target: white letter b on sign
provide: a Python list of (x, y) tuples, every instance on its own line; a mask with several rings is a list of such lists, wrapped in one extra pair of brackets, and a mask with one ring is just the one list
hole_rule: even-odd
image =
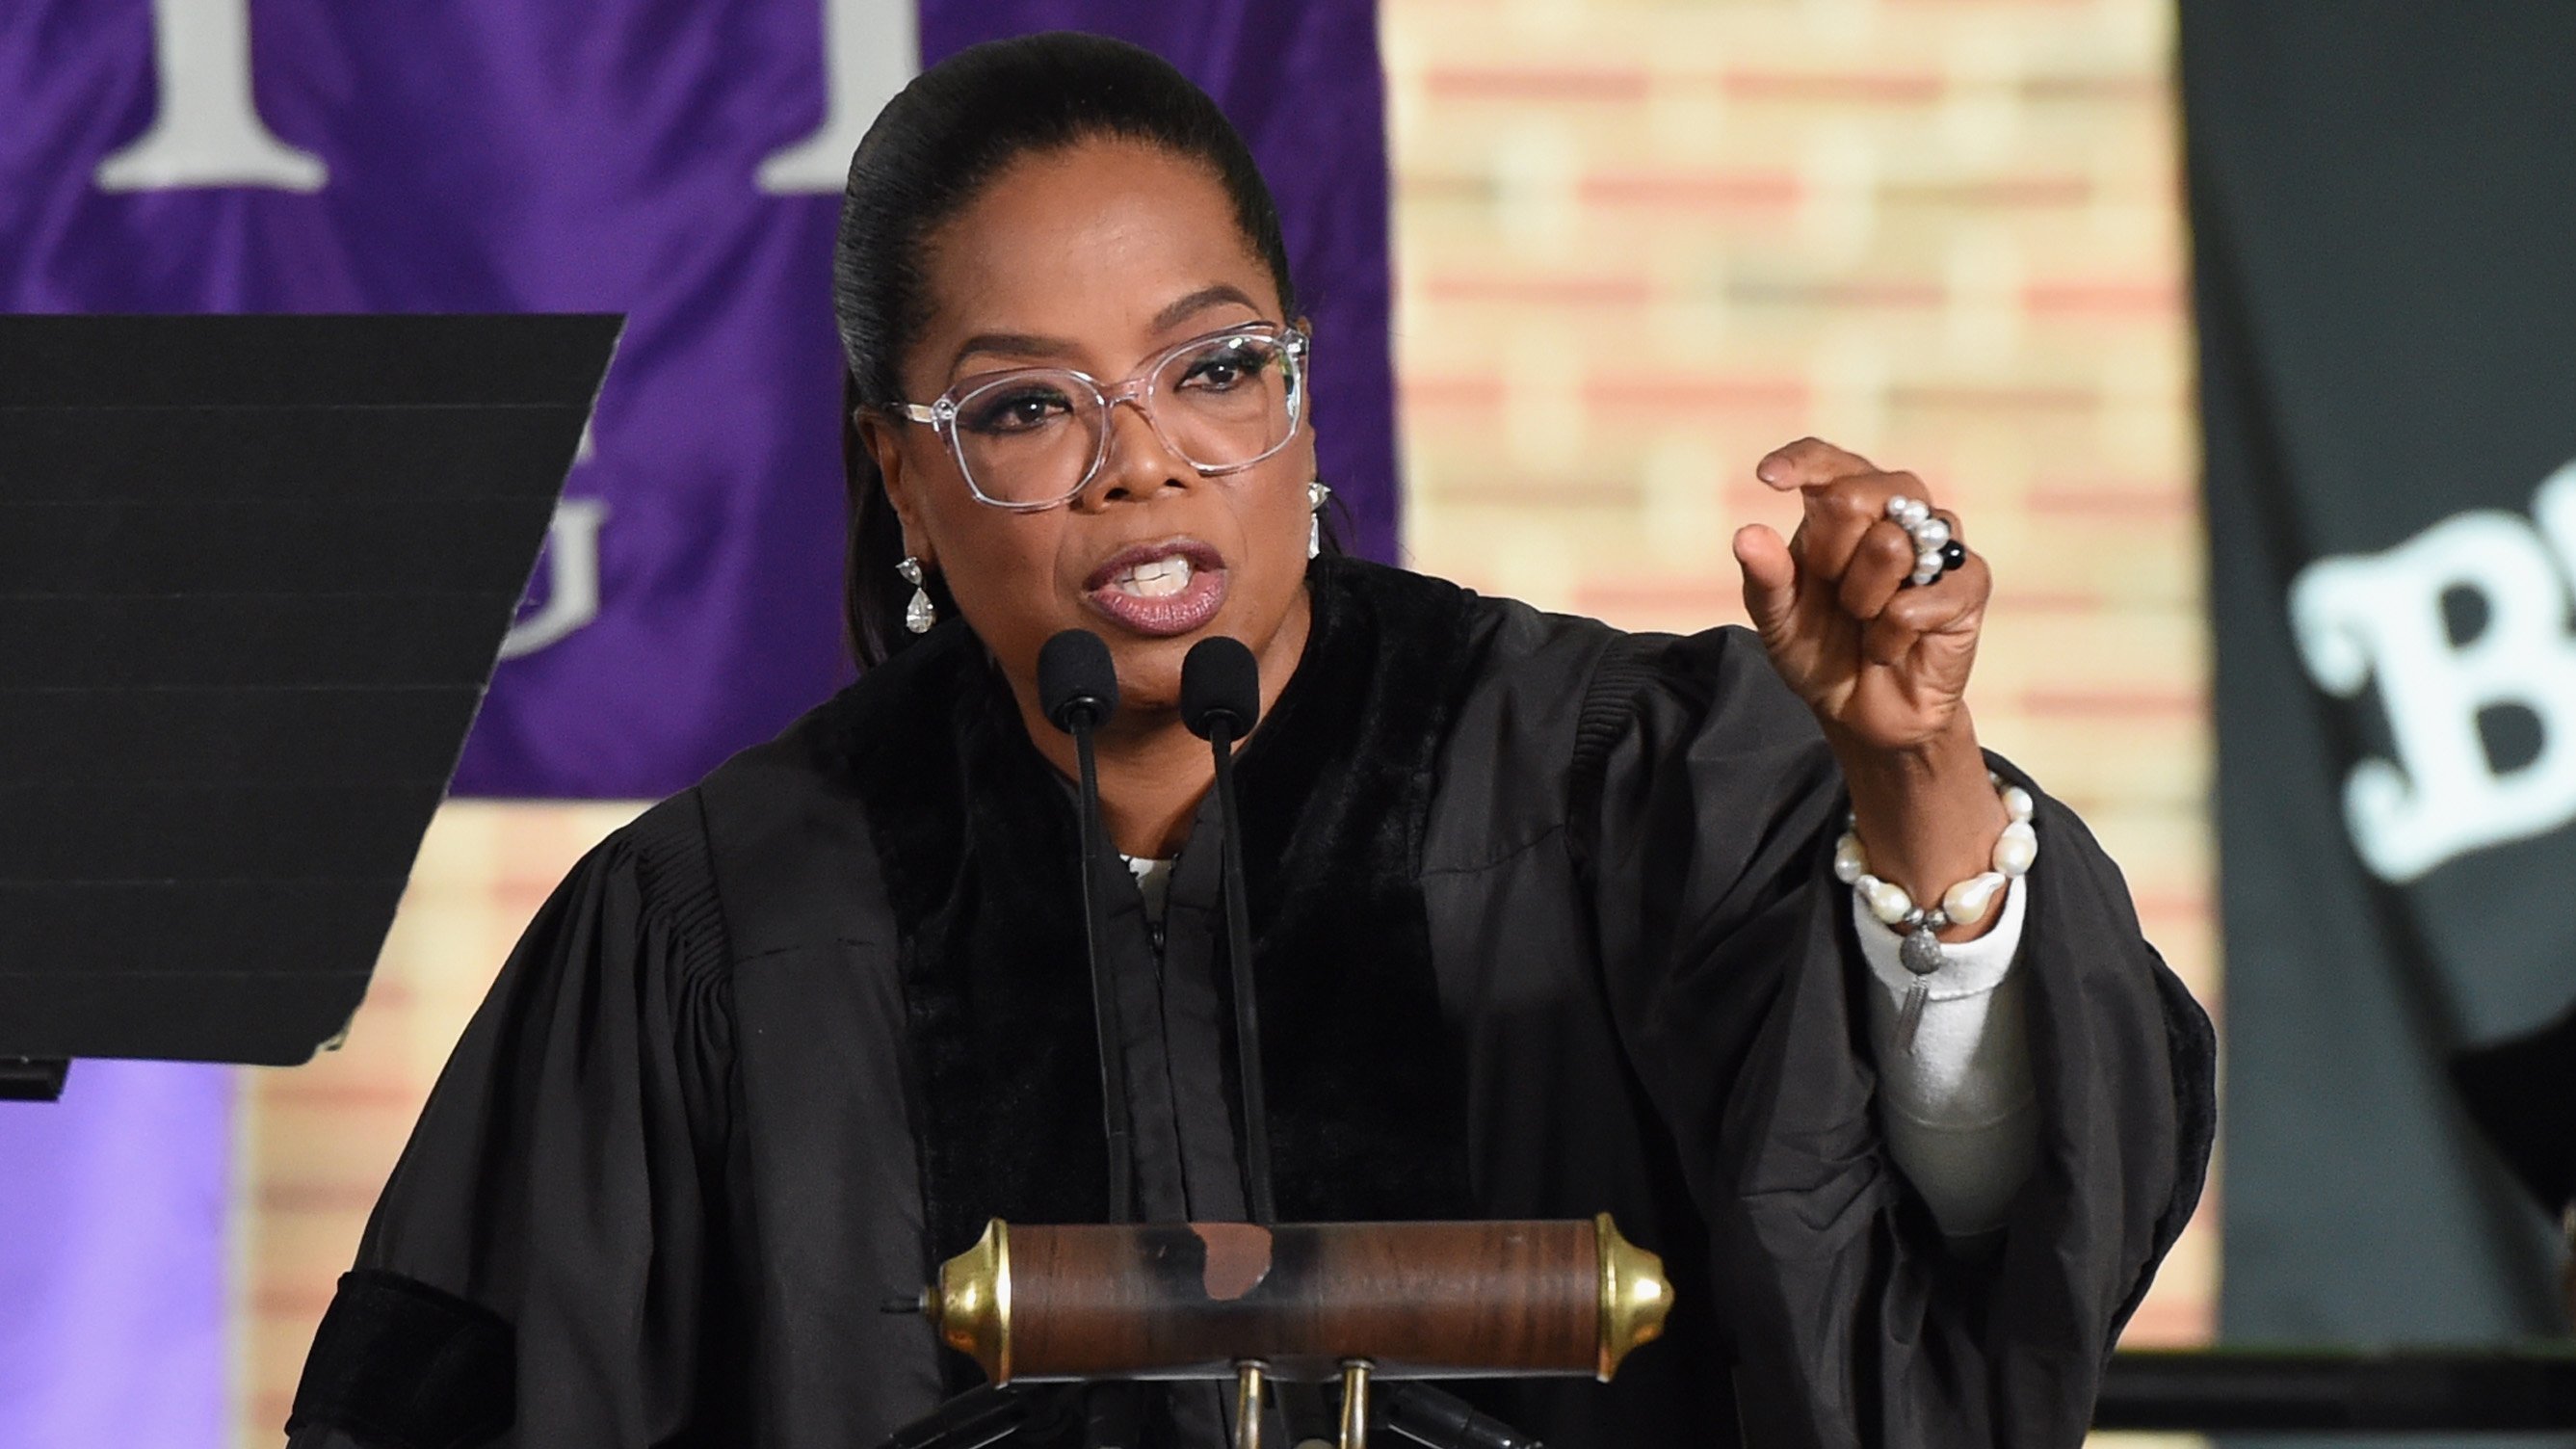
[[(2374, 874), (2401, 884), (2464, 852), (2548, 832), (2576, 817), (2576, 641), (2568, 630), (2568, 586), (2541, 534), (2526, 520), (2500, 510), (2457, 514), (2382, 554), (2323, 558), (2303, 570), (2290, 588), (2290, 615), (2305, 664), (2318, 685), (2337, 696), (2356, 697), (2375, 676), (2397, 758), (2356, 762), (2345, 782), (2344, 809), (2356, 848)], [(2479, 728), (2482, 710), (2517, 705), (2536, 717), (2540, 739), (2536, 757), (2506, 772), (2494, 769)], [(2471, 592), (2484, 604), (2485, 624), (2472, 638), (2454, 643), (2444, 613), (2446, 593)], [(2543, 491), (2544, 513), (2560, 487), (2576, 482), (2576, 474), (2561, 473)]]

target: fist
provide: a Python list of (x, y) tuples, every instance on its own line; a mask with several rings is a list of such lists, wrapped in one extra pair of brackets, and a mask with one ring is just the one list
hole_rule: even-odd
[(1755, 474), (1773, 489), (1801, 496), (1803, 515), (1790, 539), (1761, 523), (1744, 527), (1733, 538), (1748, 611), (1779, 674), (1839, 741), (1887, 751), (1913, 750), (1934, 743), (1965, 722), (1962, 703), (1992, 585), (1986, 561), (1971, 549), (1963, 564), (1920, 586), (1909, 582), (1917, 570), (1917, 549), (1908, 531), (1888, 515), (1889, 500), (1901, 497), (1925, 503), (1964, 547), (1961, 521), (1938, 506), (1926, 484), (1910, 473), (1883, 471), (1866, 459), (1809, 437), (1772, 452), (1759, 463)]

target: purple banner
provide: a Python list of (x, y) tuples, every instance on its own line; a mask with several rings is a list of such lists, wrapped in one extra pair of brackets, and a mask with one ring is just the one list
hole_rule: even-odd
[(1321, 470), (1356, 514), (1360, 549), (1391, 557), (1395, 526), (1382, 86), (1371, 0), (1160, 5), (1129, 0), (812, 0), (717, 6), (211, 0), (33, 0), (0, 25), (0, 308), (22, 311), (618, 311), (631, 318), (535, 582), (455, 781), (463, 795), (651, 798), (684, 786), (732, 751), (766, 737), (848, 678), (840, 625), (839, 358), (829, 302), (829, 258), (842, 175), (865, 122), (916, 66), (977, 40), (1051, 26), (1100, 30), (1152, 46), (1208, 87), (1238, 120), (1278, 191), (1296, 273), (1315, 324)]
[(227, 1443), (225, 1318), (233, 1083), (227, 1068), (152, 1062), (76, 1063), (60, 1104), (0, 1103), (0, 1446), (121, 1444), (211, 1449)]
[[(848, 679), (840, 622), (839, 356), (828, 293), (834, 219), (849, 152), (879, 106), (918, 66), (982, 38), (1058, 26), (1110, 32), (1159, 50), (1210, 89), (1240, 122), (1276, 189), (1316, 341), (1320, 467), (1356, 516), (1358, 548), (1388, 558), (1396, 538), (1383, 103), (1372, 0), (1215, 0), (1185, 7), (1116, 0), (776, 0), (730, 5), (501, 3), (497, 0), (22, 0), (0, 7), (0, 310), (31, 312), (619, 311), (630, 319), (536, 577), (455, 780), (459, 794), (637, 799), (671, 792), (777, 728)], [(82, 1063), (60, 1106), (0, 1106), (0, 1444), (136, 1443), (202, 1449), (226, 1442), (223, 1289), (231, 1085), (214, 1069)]]

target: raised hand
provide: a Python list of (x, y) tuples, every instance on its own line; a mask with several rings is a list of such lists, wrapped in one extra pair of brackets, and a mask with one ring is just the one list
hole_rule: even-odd
[[(1816, 715), (1845, 771), (1862, 835), (1879, 872), (1922, 897), (1980, 870), (2004, 819), (1989, 785), (1964, 698), (1992, 585), (1986, 561), (1973, 552), (1938, 577), (1918, 585), (1916, 540), (1888, 512), (1891, 498), (1934, 504), (1929, 488), (1911, 473), (1885, 471), (1859, 456), (1809, 437), (1767, 454), (1755, 471), (1771, 488), (1802, 495), (1803, 517), (1791, 539), (1760, 523), (1738, 530), (1732, 547), (1743, 574), (1745, 603), (1776, 670)], [(1934, 507), (1955, 540), (1965, 544), (1958, 518)]]
[[(1832, 733), (1872, 749), (1903, 750), (1928, 745), (1958, 724), (1992, 581), (1985, 560), (1970, 550), (1964, 563), (1923, 586), (1908, 585), (1918, 563), (1914, 539), (1887, 512), (1891, 498), (1933, 503), (1927, 485), (1910, 473), (1880, 470), (1868, 460), (1809, 437), (1764, 457), (1756, 474), (1776, 490), (1803, 494), (1804, 517), (1789, 541), (1761, 523), (1747, 526), (1733, 539), (1748, 610), (1778, 671)], [(1935, 507), (1955, 538), (1965, 543), (1957, 517)]]

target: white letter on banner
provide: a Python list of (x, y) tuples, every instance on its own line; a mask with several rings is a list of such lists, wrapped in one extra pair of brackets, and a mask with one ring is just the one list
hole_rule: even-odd
[(602, 499), (561, 499), (549, 529), (547, 549), (549, 583), (546, 602), (538, 612), (512, 626), (504, 638), (497, 657), (502, 660), (516, 659), (553, 645), (596, 619), (600, 611), (599, 534), (609, 509)]
[(2532, 511), (2543, 537), (2550, 542), (2572, 587), (2576, 587), (2576, 461), (2558, 468), (2536, 491)]
[(759, 166), (758, 188), (770, 194), (839, 193), (844, 189), (851, 156), (876, 114), (920, 68), (916, 0), (825, 0), (826, 114), (820, 129), (802, 142), (773, 153)]
[[(2537, 530), (2509, 512), (2481, 510), (2457, 514), (2383, 554), (2324, 558), (2303, 569), (2290, 588), (2290, 613), (2306, 667), (2319, 685), (2337, 696), (2356, 697), (2375, 674), (2398, 759), (2364, 758), (2352, 767), (2343, 793), (2347, 823), (2362, 859), (2381, 878), (2403, 884), (2470, 850), (2545, 833), (2576, 818), (2576, 642), (2568, 635), (2568, 592)], [(2541, 745), (2532, 761), (2499, 775), (2477, 727), (2480, 711), (2497, 706), (2524, 706), (2537, 718)], [(2453, 589), (2474, 592), (2483, 602), (2487, 622), (2473, 638), (2454, 645), (2444, 615), (2444, 595)], [(2544, 490), (2535, 510), (2562, 518), (2576, 505), (2576, 477), (2563, 469)]]
[(143, 135), (102, 161), (95, 174), (96, 184), (105, 191), (251, 186), (310, 192), (324, 187), (328, 170), (317, 156), (281, 142), (255, 113), (250, 65), (248, 0), (155, 0), (152, 6), (158, 79), (158, 114)]

